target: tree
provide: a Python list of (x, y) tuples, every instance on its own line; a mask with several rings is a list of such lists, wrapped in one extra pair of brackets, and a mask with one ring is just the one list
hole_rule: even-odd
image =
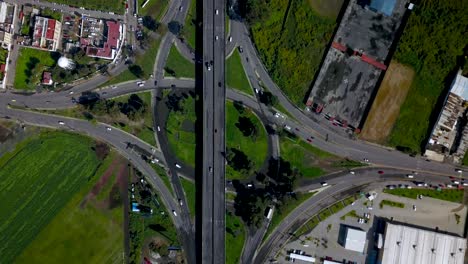
[(252, 162), (245, 153), (239, 150), (234, 148), (231, 148), (227, 150), (226, 158), (228, 162), (228, 163), (234, 170), (248, 174), (252, 168), (253, 166)]
[(148, 15), (143, 17), (143, 26), (144, 26), (150, 30), (152, 31), (156, 31), (159, 26), (159, 23), (150, 16), (149, 17)]
[(141, 78), (142, 77), (144, 72), (143, 71), (143, 70), (139, 65), (133, 64), (128, 67), (128, 68), (131, 73), (138, 78)]
[(245, 137), (255, 136), (257, 132), (256, 126), (255, 125), (249, 117), (241, 116), (238, 118), (238, 122), (235, 124), (238, 129), (242, 132)]
[(172, 21), (168, 23), (168, 30), (173, 34), (177, 36), (180, 36), (182, 33), (183, 25), (182, 25), (177, 21)]
[(276, 96), (274, 96), (271, 92), (267, 91), (263, 91), (260, 95), (260, 101), (264, 104), (268, 106), (273, 106), (277, 104), (278, 104), (278, 100)]

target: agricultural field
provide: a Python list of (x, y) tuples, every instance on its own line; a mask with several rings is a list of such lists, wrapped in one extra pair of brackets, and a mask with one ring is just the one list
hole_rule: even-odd
[(246, 231), (245, 230), (244, 224), (241, 219), (241, 218), (228, 211), (226, 215), (226, 264), (235, 264), (239, 263), (243, 247), (245, 240)]
[(16, 260), (17, 264), (30, 262), (43, 263), (115, 263), (124, 261), (124, 231), (123, 227), (124, 215), (122, 197), (127, 191), (125, 187), (128, 176), (128, 168), (124, 159), (111, 152), (99, 167), (91, 181), (87, 182), (85, 186), (78, 191), (57, 215), (38, 235)]
[(78, 7), (83, 7), (87, 9), (96, 10), (100, 10), (104, 11), (113, 12), (117, 14), (122, 14), (124, 13), (125, 5), (125, 1), (123, 0), (110, 1), (108, 0), (46, 0), (46, 1)]
[(239, 53), (237, 49), (235, 49), (231, 56), (226, 60), (226, 83), (228, 87), (236, 89), (249, 95), (254, 95), (253, 90), (249, 83), (245, 72), (241, 62), (241, 58)]
[[(228, 164), (226, 168), (226, 177), (229, 179), (244, 179), (249, 177), (253, 171), (257, 171), (263, 166), (268, 154), (268, 142), (266, 130), (258, 117), (249, 109), (242, 106), (234, 106), (234, 103), (228, 101), (226, 104), (226, 144)], [(250, 163), (250, 168), (246, 168), (241, 170), (236, 168), (238, 157), (243, 156), (244, 153), (247, 160), (240, 165), (244, 166), (246, 163)], [(229, 161), (229, 154), (234, 152), (236, 152), (232, 162)]]
[[(105, 145), (97, 145), (91, 139), (74, 134), (57, 132), (46, 132), (19, 143), (14, 151), (3, 155), (0, 159), (0, 199), (4, 202), (0, 203), (0, 210), (11, 213), (0, 214), (0, 263), (11, 263), (49, 224), (78, 192), (92, 180), (106, 153)], [(96, 151), (91, 150), (94, 145)]]
[[(251, 25), (252, 38), (263, 62), (274, 80), (292, 102), (298, 105), (302, 105), (307, 92), (316, 73), (336, 25), (335, 19), (328, 16), (332, 13), (338, 12), (324, 11), (326, 7), (317, 10), (310, 5), (311, 0), (290, 1), (274, 0), (268, 1), (248, 0), (250, 11), (246, 15), (246, 20)], [(333, 1), (330, 9), (340, 10), (339, 1)], [(317, 3), (314, 7), (325, 6)], [(333, 7), (334, 2), (337, 6)]]
[(20, 48), (19, 54), (16, 66), (16, 72), (14, 82), (14, 86), (16, 89), (29, 90), (33, 90), (36, 86), (40, 84), (43, 72), (44, 71), (52, 68), (56, 65), (56, 61), (52, 55), (53, 53), (46, 51), (28, 48)]
[(385, 73), (385, 76), (379, 89), (363, 128), (360, 137), (366, 140), (378, 143), (386, 143), (387, 139), (391, 132), (400, 112), (400, 108), (403, 103), (410, 88), (414, 75), (414, 71), (409, 67), (401, 64), (393, 60)]
[(175, 45), (172, 45), (165, 67), (164, 66), (165, 75), (177, 78), (185, 77), (186, 78), (195, 78), (195, 65), (180, 54)]
[[(416, 152), (420, 152), (428, 135), (432, 128), (432, 124), (436, 121), (446, 95), (444, 91), (452, 81), (459, 67), (458, 63), (466, 46), (466, 34), (462, 33), (468, 22), (466, 14), (466, 2), (461, 1), (427, 0), (418, 4), (417, 12), (412, 13), (405, 28), (394, 55), (394, 59), (403, 64), (411, 67), (414, 71), (415, 75), (409, 91), (403, 104), (400, 109), (400, 113), (389, 138), (389, 144), (396, 147), (408, 148)], [(450, 14), (448, 21), (445, 14)]]

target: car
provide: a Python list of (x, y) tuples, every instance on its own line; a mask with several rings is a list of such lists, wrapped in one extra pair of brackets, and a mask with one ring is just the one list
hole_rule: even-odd
[(253, 186), (253, 184), (252, 183), (248, 183), (247, 186), (247, 188), (252, 188)]
[(70, 96), (71, 95), (75, 93), (72, 91), (69, 92)]
[(406, 177), (412, 179), (414, 178), (414, 175), (410, 174), (407, 174)]
[(151, 163), (156, 164), (154, 163), (159, 163), (159, 159), (155, 158), (151, 160)]
[(296, 127), (295, 129), (296, 131), (300, 131), (300, 129)]
[(355, 175), (355, 172), (354, 171), (350, 171), (350, 174)]
[(258, 95), (259, 91), (256, 87), (254, 90), (255, 90), (255, 94), (256, 92)]
[(177, 214), (175, 210), (172, 210), (172, 213), (175, 215), (173, 216), (177, 216)]
[(209, 172), (212, 172), (213, 170), (211, 166), (209, 168)]
[(369, 206), (366, 208), (369, 210), (373, 210), (373, 207)]
[(240, 53), (243, 53), (243, 49), (242, 46), (239, 46), (238, 49)]
[(218, 82), (218, 87), (221, 87), (222, 85), (222, 83), (220, 82)]
[(217, 8), (215, 11), (216, 16), (217, 15), (219, 14), (219, 10)]
[(290, 131), (291, 129), (291, 127), (287, 125), (284, 125), (284, 127), (285, 129)]
[(398, 188), (404, 189), (407, 187), (405, 185), (401, 184), (400, 185), (399, 183)]
[(462, 173), (463, 171), (460, 169), (456, 169), (454, 170), (458, 173)]
[(216, 40), (220, 39), (219, 38), (216, 34), (215, 39)]
[(154, 81), (154, 85), (157, 86), (157, 81)]
[(232, 42), (232, 36), (229, 36), (228, 41), (231, 42)]
[(310, 143), (312, 143), (312, 140), (309, 138), (305, 139)]
[(180, 207), (181, 206), (183, 206), (183, 202), (182, 199), (178, 199)]
[(180, 166), (182, 165), (180, 165), (177, 163), (175, 163), (175, 166), (179, 169), (183, 168)]
[(58, 121), (58, 124), (60, 125), (64, 125), (66, 124), (62, 121)]
[(384, 174), (384, 171), (380, 170), (379, 169), (378, 174)]
[(181, 12), (183, 10), (183, 6), (180, 6), (179, 8), (179, 12)]
[(369, 159), (365, 158), (364, 159), (363, 158), (364, 162), (369, 162)]
[(107, 131), (111, 131), (112, 130), (111, 127), (107, 127), (106, 129)]
[(414, 205), (412, 206), (414, 211), (418, 210), (417, 209), (416, 205)]
[(468, 186), (468, 182), (462, 182), (463, 187), (464, 186)]
[(16, 102), (16, 100), (14, 99), (12, 99), (11, 102)]
[(454, 187), (450, 184), (447, 184), (446, 187), (448, 188), (452, 188)]
[(160, 132), (161, 131), (160, 126), (157, 126), (157, 131)]
[(141, 83), (137, 85), (140, 87), (143, 87), (144, 85), (145, 84)]
[(386, 188), (392, 190), (396, 188), (396, 186), (394, 185), (389, 185), (385, 186), (388, 187)]
[(320, 183), (322, 187), (323, 185), (324, 187), (329, 185), (328, 184), (327, 182), (322, 182)]
[(207, 69), (209, 71), (211, 71), (211, 66), (208, 66)]
[(457, 180), (453, 180), (452, 183), (455, 184), (459, 184), (461, 183)]

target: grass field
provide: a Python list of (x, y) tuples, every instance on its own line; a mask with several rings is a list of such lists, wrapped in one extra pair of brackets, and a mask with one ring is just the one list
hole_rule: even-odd
[(188, 43), (191, 48), (195, 48), (196, 38), (196, 27), (195, 23), (196, 19), (196, 0), (190, 0), (190, 6), (187, 15), (184, 27), (184, 34), (186, 42)]
[(447, 190), (449, 189), (439, 191), (430, 189), (394, 189), (392, 190), (388, 189), (384, 189), (384, 192), (390, 194), (409, 198), (413, 199), (417, 199), (417, 195), (422, 195), (426, 197), (431, 197), (437, 199), (458, 203), (462, 203), (463, 199), (464, 191), (462, 190)]
[(241, 217), (236, 216), (230, 212), (227, 212), (226, 217), (226, 264), (235, 264), (239, 263), (243, 247), (245, 240), (245, 230), (244, 225), (240, 218)]
[[(93, 178), (77, 193), (71, 199), (54, 219), (39, 234), (20, 256), (16, 259), (16, 263), (99, 263), (113, 263), (122, 262), (124, 246), (123, 236), (123, 206), (121, 202), (110, 207), (107, 203), (111, 196), (115, 195), (114, 188), (118, 186), (117, 178), (121, 167), (128, 170), (125, 164), (118, 166), (112, 162), (117, 160), (113, 153), (105, 159)], [(86, 200), (87, 195), (94, 187), (98, 179), (107, 172), (113, 175), (95, 197)]]
[(196, 193), (195, 184), (192, 182), (182, 177), (179, 177), (181, 183), (185, 193), (186, 197), (187, 204), (190, 211), (191, 216), (194, 217), (195, 217), (196, 200)]
[[(177, 78), (185, 77), (188, 78), (195, 78), (195, 65), (182, 56), (174, 45), (172, 45), (165, 67), (165, 76), (171, 76)], [(172, 75), (170, 72), (168, 71), (172, 71)]]
[(290, 7), (288, 8), (289, 1), (277, 0), (270, 1), (258, 1), (257, 13), (261, 14), (262, 18), (253, 21), (251, 26), (252, 38), (260, 55), (263, 62), (274, 80), (289, 98), (293, 102), (298, 105), (303, 105), (303, 100), (316, 73), (319, 69), (319, 65), (324, 54), (327, 45), (333, 33), (335, 26), (335, 19), (327, 17), (330, 13), (329, 11), (323, 16), (309, 6), (309, 0), (291, 1)]
[(168, 4), (170, 0), (150, 0), (148, 4), (143, 8), (141, 8), (141, 5), (146, 1), (144, 0), (139, 0), (139, 6), (140, 4), (139, 10), (139, 14), (142, 16), (148, 16), (146, 15), (153, 17), (155, 20), (160, 21), (167, 9)]
[(264, 241), (269, 235), (283, 219), (297, 207), (302, 203), (311, 197), (316, 193), (314, 192), (311, 193), (298, 193), (296, 194), (296, 198), (290, 198), (285, 200), (284, 204), (282, 204), (280, 208), (275, 210), (269, 226), (268, 227), (267, 231), (264, 237)]
[[(226, 104), (226, 148), (234, 148), (241, 151), (246, 154), (248, 158), (252, 161), (254, 170), (258, 170), (264, 163), (268, 155), (268, 143), (266, 131), (258, 117), (245, 107), (242, 114), (235, 108), (232, 102), (228, 101)], [(241, 131), (236, 125), (240, 117), (244, 116), (250, 119), (255, 127), (256, 132), (256, 136), (245, 137)], [(226, 168), (226, 177), (229, 179), (244, 179), (250, 176), (234, 170), (229, 164)]]
[(14, 152), (3, 155), (0, 159), (0, 199), (4, 202), (0, 203), (0, 208), (4, 213), (0, 215), (0, 262), (5, 263), (11, 263), (50, 222), (80, 189), (91, 180), (100, 162), (95, 152), (90, 149), (94, 143), (89, 139), (75, 134), (48, 132), (27, 140), (19, 144)]
[(379, 143), (386, 143), (387, 139), (391, 132), (400, 112), (400, 108), (403, 103), (410, 88), (414, 75), (414, 71), (409, 67), (401, 64), (393, 60), (385, 73), (385, 76), (374, 101), (364, 126), (360, 135), (363, 139)]
[(241, 58), (239, 53), (236, 49), (232, 54), (226, 61), (226, 82), (228, 87), (237, 89), (250, 95), (255, 95), (249, 83), (241, 62)]
[(402, 203), (389, 200), (382, 200), (379, 205), (380, 209), (384, 208), (383, 207), (383, 206), (387, 206), (400, 208), (404, 208), (406, 204)]
[(343, 4), (344, 0), (310, 0), (308, 1), (313, 10), (318, 13), (331, 19), (336, 19)]
[(86, 9), (97, 10), (112, 12), (116, 13), (117, 14), (122, 14), (124, 13), (125, 5), (125, 1), (121, 0), (110, 1), (108, 0), (46, 0), (46, 1), (55, 3), (62, 4), (70, 5), (80, 7), (85, 7)]
[(42, 77), (43, 72), (49, 68), (54, 66), (57, 62), (51, 57), (52, 52), (45, 51), (29, 48), (20, 48), (19, 54), (16, 66), (16, 72), (14, 82), (14, 86), (16, 89), (29, 90), (33, 90), (36, 86), (40, 84)]
[(166, 125), (166, 130), (169, 143), (173, 153), (182, 161), (188, 165), (195, 167), (195, 157), (196, 139), (193, 127), (196, 121), (195, 106), (195, 98), (189, 96), (180, 102), (180, 106), (184, 110), (180, 111), (171, 111), (169, 114)]

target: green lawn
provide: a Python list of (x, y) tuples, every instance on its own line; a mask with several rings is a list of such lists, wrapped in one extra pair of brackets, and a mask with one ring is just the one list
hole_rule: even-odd
[(316, 217), (318, 216), (313, 216), (302, 226), (296, 231), (295, 232), (296, 236), (300, 236), (307, 233), (311, 232), (320, 222), (320, 220)]
[(84, 7), (88, 9), (105, 11), (110, 12), (114, 12), (117, 14), (122, 14), (124, 13), (125, 5), (125, 1), (121, 0), (116, 0), (112, 1), (106, 0), (47, 0), (45, 1), (61, 4), (71, 5), (79, 7)]
[(466, 152), (465, 153), (462, 161), (462, 165), (467, 166), (468, 166), (468, 151)]
[(240, 217), (236, 216), (230, 212), (227, 212), (226, 217), (226, 264), (237, 264), (239, 263), (243, 247), (245, 240), (245, 231), (244, 224), (241, 220)]
[(0, 199), (4, 202), (0, 203), (0, 208), (3, 213), (0, 217), (0, 263), (11, 263), (40, 233), (83, 186), (86, 186), (93, 176), (100, 163), (94, 151), (90, 150), (93, 143), (91, 139), (74, 134), (55, 132), (47, 132), (18, 144), (14, 152), (3, 155), (0, 159)]
[(280, 208), (275, 209), (273, 216), (269, 225), (266, 233), (264, 237), (265, 240), (269, 235), (283, 219), (289, 215), (292, 211), (302, 203), (314, 195), (317, 192), (312, 192), (310, 193), (300, 193), (296, 194), (297, 198), (290, 198), (285, 200), (284, 204), (279, 207)]
[(113, 169), (113, 176), (106, 185), (99, 193), (95, 200), (90, 200), (83, 206), (84, 197), (90, 192), (96, 182), (110, 165), (115, 155), (109, 155), (104, 161), (101, 167), (97, 170), (93, 179), (85, 184), (71, 199), (60, 212), (39, 234), (20, 256), (16, 259), (16, 263), (96, 263), (115, 263), (124, 261), (122, 253), (124, 249), (123, 232), (123, 206), (121, 203), (110, 208), (103, 208), (102, 203), (102, 199), (108, 199), (111, 195), (113, 187), (118, 185), (116, 178), (117, 170), (115, 166)]
[(191, 78), (195, 78), (195, 65), (182, 56), (174, 45), (172, 45), (165, 67), (165, 75), (174, 77), (178, 78), (182, 77)]
[[(405, 28), (394, 55), (394, 59), (413, 68), (416, 73), (415, 77), (405, 100), (401, 107), (400, 112), (389, 139), (390, 145), (409, 148), (413, 151), (420, 152), (423, 144), (432, 128), (431, 123), (435, 122), (434, 117), (438, 117), (441, 106), (440, 101), (445, 99), (445, 89), (448, 83), (452, 83), (452, 77), (448, 78), (450, 73), (459, 68), (459, 60), (466, 49), (466, 26), (467, 22), (466, 9), (466, 3), (459, 1), (430, 0), (432, 1), (423, 1), (411, 15)], [(446, 20), (444, 16), (439, 14), (450, 14), (450, 20)], [(421, 42), (426, 43), (421, 46)]]
[(196, 0), (190, 0), (190, 6), (187, 15), (184, 27), (184, 35), (186, 40), (190, 47), (195, 48), (196, 36), (196, 27), (195, 23), (196, 19)]
[(387, 200), (382, 200), (379, 205), (379, 206), (382, 210), (383, 206), (387, 206), (400, 208), (404, 208), (405, 206), (405, 204), (403, 203)]
[[(308, 145), (301, 144), (303, 141), (299, 139), (293, 140), (289, 138), (285, 137), (281, 137), (280, 140), (281, 157), (286, 160), (290, 162), (292, 166), (296, 168), (301, 172), (304, 177), (308, 178), (312, 178), (320, 176), (326, 172), (323, 169), (317, 166), (313, 166), (312, 163), (319, 156), (315, 156), (315, 153), (323, 153), (321, 152), (312, 152), (311, 150), (315, 151), (315, 147)], [(312, 147), (312, 149), (308, 148)]]
[(319, 70), (319, 66), (329, 41), (332, 36), (336, 24), (334, 19), (327, 16), (322, 16), (309, 6), (309, 0), (289, 1), (278, 0), (264, 1), (249, 0), (251, 13), (247, 15), (247, 20), (251, 26), (252, 38), (263, 62), (274, 80), (289, 98), (297, 105), (302, 105), (304, 99), (316, 72)]
[[(179, 104), (182, 110), (183, 111), (171, 111), (169, 114), (166, 125), (166, 130), (169, 144), (173, 153), (182, 161), (188, 165), (195, 167), (195, 155), (196, 139), (193, 127), (196, 121), (195, 106), (195, 99), (189, 95), (187, 98), (181, 100)], [(190, 126), (190, 128), (186, 126)]]
[(227, 87), (234, 88), (243, 92), (250, 95), (255, 95), (249, 83), (241, 62), (241, 58), (239, 53), (236, 49), (230, 57), (226, 61), (226, 77)]
[(166, 11), (168, 6), (169, 0), (150, 0), (148, 4), (143, 8), (141, 8), (141, 5), (146, 1), (144, 0), (139, 0), (139, 15), (144, 16), (148, 16), (146, 15), (153, 17), (155, 20), (160, 21)]
[(462, 203), (463, 199), (464, 191), (462, 190), (452, 190), (446, 189), (439, 191), (431, 189), (394, 189), (392, 190), (388, 189), (384, 189), (384, 192), (390, 194), (409, 198), (413, 199), (417, 199), (417, 195), (422, 195), (426, 197), (431, 197), (437, 199), (458, 203)]
[(174, 190), (173, 190), (171, 182), (164, 168), (163, 169), (160, 165), (151, 163), (151, 165), (155, 171), (161, 179), (162, 180), (164, 184), (171, 193), (174, 194)]
[(359, 214), (358, 216), (355, 210), (351, 210), (351, 211), (344, 215), (340, 217), (341, 220), (345, 220), (346, 218), (347, 217), (360, 218)]
[[(267, 158), (268, 154), (268, 145), (267, 134), (263, 125), (256, 115), (252, 113), (253, 112), (245, 107), (242, 114), (235, 108), (232, 102), (228, 101), (226, 104), (226, 149), (234, 148), (244, 153), (253, 164), (252, 166), (253, 170), (259, 170)], [(246, 117), (250, 119), (255, 127), (256, 132), (256, 136), (245, 137), (241, 131), (236, 125), (238, 123), (239, 117)], [(250, 176), (235, 170), (229, 165), (226, 168), (226, 177), (229, 179), (244, 179)]]
[(180, 180), (183, 188), (185, 192), (187, 204), (190, 211), (191, 216), (194, 217), (195, 217), (196, 202), (196, 193), (195, 184), (192, 182), (182, 177), (179, 177)]
[(45, 8), (41, 10), (40, 13), (41, 16), (51, 18), (60, 21), (62, 21), (62, 13), (53, 10), (49, 8)]
[(43, 71), (47, 70), (52, 67), (55, 66), (56, 62), (53, 58), (51, 52), (28, 48), (20, 48), (19, 54), (16, 66), (16, 72), (14, 82), (14, 86), (16, 89), (27, 90), (33, 90), (36, 86), (40, 84), (42, 77)]

